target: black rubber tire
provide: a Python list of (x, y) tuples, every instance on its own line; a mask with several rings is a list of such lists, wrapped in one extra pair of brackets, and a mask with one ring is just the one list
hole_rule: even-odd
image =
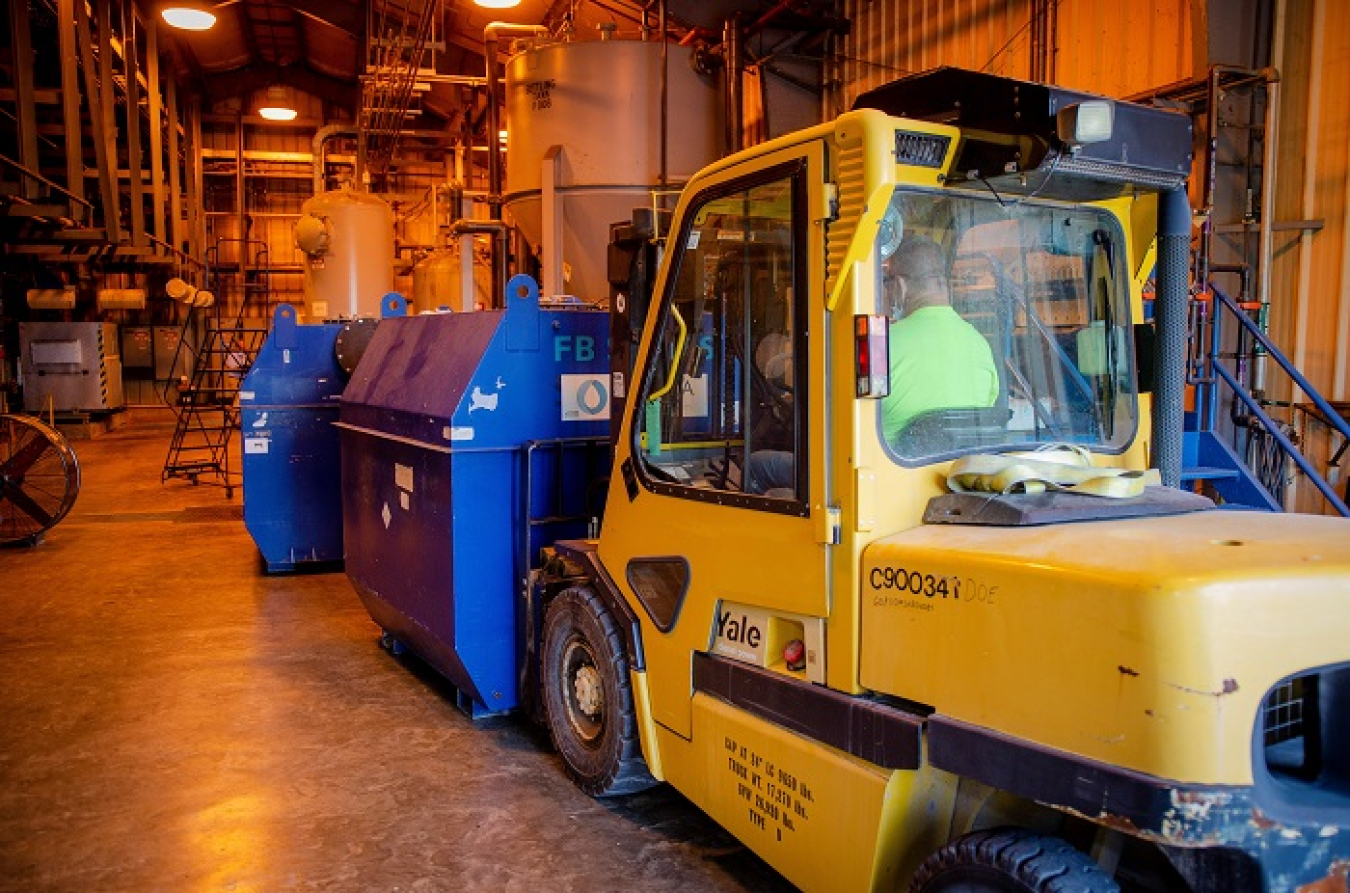
[(926, 859), (911, 881), (910, 893), (1119, 893), (1119, 886), (1089, 857), (1058, 838), (1019, 829), (1002, 828), (974, 832), (949, 842)]
[(565, 589), (548, 607), (544, 623), (541, 663), (541, 681), (548, 727), (569, 776), (586, 793), (596, 797), (617, 796), (639, 792), (655, 785), (642, 756), (626, 652), (617, 625), (599, 598), (587, 587)]

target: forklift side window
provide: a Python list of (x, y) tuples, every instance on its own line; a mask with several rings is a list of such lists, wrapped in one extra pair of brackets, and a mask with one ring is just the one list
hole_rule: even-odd
[(1108, 453), (1127, 449), (1137, 428), (1136, 385), (1123, 233), (1114, 217), (1094, 207), (1022, 200), (1002, 203), (985, 193), (895, 191), (888, 214), (899, 223), (877, 243), (879, 311), (891, 315), (891, 393), (879, 406), (881, 435), (893, 457), (904, 464), (920, 464), (964, 453), (1029, 448), (1048, 443), (1069, 443)]
[(675, 251), (656, 335), (648, 357), (635, 447), (646, 484), (654, 490), (687, 497), (798, 514), (805, 512), (805, 423), (802, 391), (797, 388), (805, 358), (800, 300), (804, 293), (801, 255), (793, 249), (804, 239), (804, 187), (802, 166), (790, 163), (696, 197), (675, 240)]

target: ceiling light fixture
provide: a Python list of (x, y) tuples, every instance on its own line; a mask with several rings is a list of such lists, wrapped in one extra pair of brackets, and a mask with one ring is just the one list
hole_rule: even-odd
[(181, 3), (174, 3), (162, 9), (161, 14), (162, 18), (171, 26), (179, 29), (193, 31), (204, 31), (209, 29), (216, 23), (216, 16), (201, 5)]
[(259, 115), (267, 120), (276, 121), (291, 121), (297, 118), (298, 114), (290, 90), (283, 85), (273, 85), (267, 89), (266, 95), (262, 106), (258, 110)]
[(519, 5), (522, 0), (474, 0), (475, 5), (483, 8), (496, 9), (506, 9), (513, 8)]

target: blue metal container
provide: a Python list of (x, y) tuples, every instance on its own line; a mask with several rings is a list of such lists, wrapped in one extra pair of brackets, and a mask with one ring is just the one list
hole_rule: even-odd
[(456, 685), (464, 708), (476, 716), (517, 707), (520, 605), (531, 553), (554, 539), (586, 535), (588, 514), (598, 514), (596, 478), (608, 473), (608, 314), (578, 307), (541, 306), (533, 280), (519, 275), (508, 284), (507, 310), (409, 317), (382, 323), (341, 400), (342, 492), (347, 574), (373, 619), (394, 639), (410, 648)]
[(342, 327), (339, 323), (298, 325), (295, 309), (283, 303), (275, 311), (273, 329), (243, 381), (239, 393), (245, 525), (261, 553), (268, 572), (292, 571), (306, 564), (316, 569), (343, 559), (340, 484), (340, 451), (336, 423), (346, 377), (335, 359), (334, 343)]

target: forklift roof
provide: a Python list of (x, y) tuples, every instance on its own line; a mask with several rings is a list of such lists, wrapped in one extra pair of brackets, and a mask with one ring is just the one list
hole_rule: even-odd
[(1114, 126), (1111, 138), (1070, 151), (1056, 140), (1056, 113), (1076, 103), (1103, 97), (1052, 86), (950, 67), (942, 67), (894, 81), (858, 96), (854, 109), (873, 108), (894, 116), (952, 125), (964, 132), (950, 181), (982, 180), (999, 191), (1014, 194), (1036, 193), (1074, 200), (1095, 200), (1121, 194), (1131, 186), (1162, 190), (1180, 188), (1189, 174), (1192, 160), (1190, 119), (1175, 112), (1114, 100)]

